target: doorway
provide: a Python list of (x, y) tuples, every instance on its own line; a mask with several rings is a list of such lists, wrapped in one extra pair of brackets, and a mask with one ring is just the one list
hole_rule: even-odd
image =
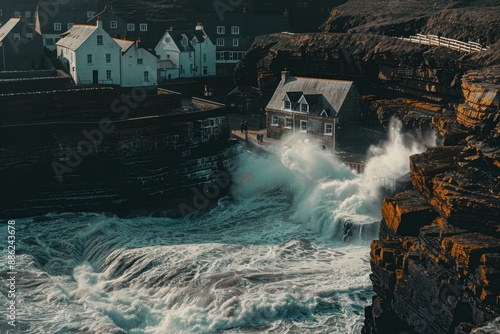
[(98, 70), (93, 70), (93, 84), (97, 84), (96, 85), (99, 83), (98, 78)]

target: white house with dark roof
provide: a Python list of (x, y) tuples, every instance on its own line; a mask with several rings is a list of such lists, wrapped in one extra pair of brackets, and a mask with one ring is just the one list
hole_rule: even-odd
[(316, 78), (299, 77), (291, 76), (289, 72), (285, 70), (282, 74), (281, 80), (266, 108), (266, 124), (268, 137), (279, 138), (286, 133), (307, 134), (314, 136), (322, 140), (324, 146), (331, 148), (334, 144), (334, 126), (355, 124), (361, 119), (361, 97), (352, 81)]
[(156, 61), (156, 56), (150, 52), (140, 47), (138, 42), (120, 39), (113, 39), (104, 29), (101, 21), (97, 21), (97, 25), (75, 25), (61, 36), (61, 38), (57, 43), (57, 56), (66, 67), (77, 85), (99, 84), (114, 85), (119, 85), (123, 87), (148, 86), (153, 86), (157, 84)]
[(139, 42), (137, 42), (121, 39), (113, 39), (121, 48), (122, 57), (121, 62), (121, 87), (153, 86), (157, 85), (157, 57), (149, 51), (143, 48), (139, 47)]
[(165, 32), (155, 49), (158, 59), (158, 69), (159, 77), (163, 79), (173, 79), (177, 77), (185, 78), (189, 77), (212, 76), (216, 74), (215, 50), (215, 46), (204, 31), (202, 25), (198, 24), (195, 30), (177, 31), (169, 30)]
[(37, 30), (43, 37), (43, 45), (51, 51), (56, 51), (56, 44), (59, 40), (62, 34), (71, 28), (74, 24), (84, 24), (86, 21), (86, 17), (84, 12), (58, 12), (53, 15), (46, 15), (37, 8), (35, 24)]

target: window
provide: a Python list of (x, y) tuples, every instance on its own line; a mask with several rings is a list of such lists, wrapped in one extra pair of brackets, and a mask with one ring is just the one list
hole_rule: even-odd
[(170, 44), (171, 42), (171, 38), (170, 37), (166, 37), (165, 39), (165, 43)]
[(149, 82), (149, 73), (148, 71), (144, 71), (144, 82)]
[(115, 29), (117, 28), (117, 21), (110, 21), (110, 28)]
[(190, 64), (190, 73), (194, 72), (193, 71), (193, 64)]
[(224, 39), (222, 38), (217, 38), (217, 46), (224, 46)]
[(225, 34), (225, 27), (223, 26), (217, 26), (217, 34)]
[(140, 31), (148, 31), (148, 25), (144, 23), (141, 23), (140, 26)]
[(87, 54), (87, 62), (88, 64), (92, 64), (92, 54)]
[(182, 41), (182, 45), (184, 46), (187, 46), (188, 44), (187, 36), (186, 38), (185, 35)]
[(192, 58), (192, 52), (189, 52), (188, 55), (189, 58)]
[(307, 132), (307, 121), (301, 120), (300, 123), (300, 131), (303, 132)]
[(94, 16), (94, 12), (92, 11), (87, 11), (87, 18), (92, 18)]
[(110, 74), (112, 74), (111, 70), (107, 70), (106, 73), (106, 78), (107, 80), (111, 80), (112, 79), (112, 75)]
[(111, 63), (111, 54), (106, 54), (106, 63)]
[(54, 45), (54, 39), (52, 38), (46, 38), (46, 45)]
[(327, 122), (324, 126), (324, 134), (327, 135), (332, 135), (333, 129), (333, 128), (332, 124), (328, 123)]
[(54, 23), (54, 29), (55, 31), (59, 31), (63, 28), (61, 28), (61, 23)]
[(131, 23), (128, 23), (127, 26), (127, 31), (135, 31), (135, 24)]
[(103, 45), (103, 35), (97, 35), (97, 45)]
[(292, 128), (292, 119), (288, 117), (286, 118), (285, 119), (285, 128)]
[(170, 59), (170, 54), (166, 54), (166, 59)]
[(14, 11), (14, 18), (20, 18), (20, 11)]
[(228, 60), (233, 60), (233, 53), (232, 52), (228, 52)]
[(142, 58), (138, 58), (137, 60), (137, 64), (140, 64), (138, 65), (143, 64), (143, 59)]
[(31, 12), (29, 11), (25, 11), (25, 17), (30, 18), (31, 16)]
[(1, 8), (0, 11), (0, 16), (3, 16), (3, 12)]
[(239, 39), (235, 38), (233, 38), (233, 46), (237, 47), (238, 45), (239, 47)]
[(272, 115), (271, 124), (273, 126), (278, 126), (279, 124), (279, 117), (276, 115)]
[(308, 104), (304, 103), (302, 103), (301, 106), (301, 112), (307, 112), (309, 111), (309, 107)]
[(13, 37), (14, 41), (20, 41), (20, 34), (18, 33), (14, 33)]
[(231, 34), (236, 35), (234, 34), (239, 34), (240, 32), (239, 26), (232, 26), (231, 29)]
[(291, 102), (289, 101), (284, 101), (284, 109), (286, 110), (290, 110), (291, 108)]
[(67, 30), (71, 29), (74, 25), (74, 23), (67, 23)]
[(31, 33), (27, 33), (27, 40), (29, 41), (33, 40), (33, 34)]

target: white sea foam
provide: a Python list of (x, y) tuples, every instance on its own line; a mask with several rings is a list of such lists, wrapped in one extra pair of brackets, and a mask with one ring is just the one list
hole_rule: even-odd
[[(80, 332), (99, 333), (207, 333), (224, 331), (230, 333), (360, 333), (364, 308), (371, 301), (371, 293), (368, 241), (376, 237), (376, 223), (380, 217), (380, 177), (400, 176), (408, 171), (408, 156), (422, 148), (404, 143), (395, 126), (389, 143), (379, 149), (373, 148), (364, 174), (356, 175), (330, 154), (311, 145), (289, 142), (278, 155), (265, 157), (252, 153), (242, 154), (240, 168), (232, 175), (233, 183), (231, 195), (221, 200), (216, 208), (206, 213), (181, 219), (149, 218), (122, 219), (96, 214), (52, 214), (39, 219), (18, 220), (17, 242), (19, 246), (18, 267), (22, 269), (18, 300), (19, 305), (18, 322), (32, 333)], [(346, 237), (346, 225), (350, 234)]]

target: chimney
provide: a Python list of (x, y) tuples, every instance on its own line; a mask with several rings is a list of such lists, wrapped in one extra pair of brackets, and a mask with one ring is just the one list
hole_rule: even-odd
[(281, 79), (282, 83), (285, 83), (289, 77), (290, 73), (286, 68), (281, 72)]
[(139, 44), (141, 41), (140, 36), (135, 42), (135, 47), (138, 48), (139, 48)]
[(97, 22), (97, 28), (102, 28), (102, 24), (101, 17), (98, 17)]
[(173, 31), (173, 26), (170, 26), (168, 29), (168, 31)]
[(201, 22), (198, 22), (196, 25), (195, 30), (203, 30), (204, 27), (203, 26)]

